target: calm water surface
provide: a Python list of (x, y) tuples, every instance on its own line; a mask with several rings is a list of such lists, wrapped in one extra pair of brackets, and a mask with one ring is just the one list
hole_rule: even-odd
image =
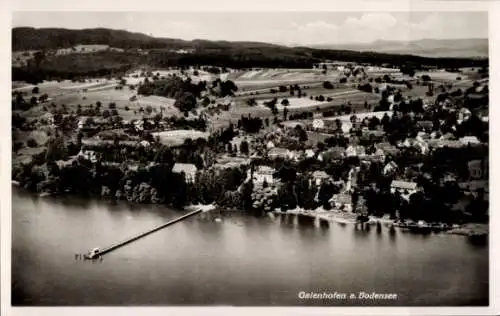
[[(297, 221), (292, 215), (259, 218), (237, 213), (223, 213), (221, 223), (214, 220), (218, 213), (208, 213), (197, 215), (107, 254), (102, 262), (76, 261), (74, 253), (82, 253), (93, 247), (103, 247), (184, 214), (161, 206), (131, 206), (108, 203), (34, 197), (13, 188), (12, 241), (12, 305), (242, 305), (250, 306), (289, 305), (488, 305), (488, 246), (471, 245), (465, 237), (441, 234), (425, 236), (399, 232), (392, 236), (385, 226), (379, 234), (373, 226), (369, 231), (358, 229), (354, 226), (331, 223), (329, 227), (316, 227), (310, 222)], [(298, 300), (299, 291), (359, 292), (398, 293), (398, 301)]]

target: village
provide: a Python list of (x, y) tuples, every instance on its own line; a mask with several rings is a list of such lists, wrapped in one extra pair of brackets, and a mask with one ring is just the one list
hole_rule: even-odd
[[(207, 66), (182, 69), (134, 71), (118, 78), (43, 83), (37, 86), (21, 86), (13, 90), (13, 181), (42, 195), (83, 194), (140, 203), (165, 203), (180, 207), (193, 203), (214, 204), (220, 207), (261, 213), (274, 212), (300, 212), (353, 223), (362, 218), (404, 222), (424, 222), (445, 224), (486, 223), (488, 216), (488, 80), (483, 69), (464, 69), (472, 78), (437, 69), (418, 74), (403, 74), (398, 69), (339, 63), (324, 63), (311, 70), (256, 69), (244, 72)], [(23, 141), (15, 140), (26, 134), (46, 136), (37, 142), (33, 136)], [(174, 89), (169, 100), (164, 92), (158, 93), (158, 89)]]
[(193, 11), (87, 11), (17, 11), (12, 13), (10, 159), (9, 197), (5, 200), (6, 277), (11, 307), (62, 306), (143, 306), (256, 308), (348, 307), (475, 307), (492, 313), (491, 247), (494, 237), (490, 183), (493, 151), (490, 155), (490, 102), (490, 91), (491, 19), (490, 6), (477, 4), (465, 12), (459, 4), (381, 7), (379, 3), (356, 5), (349, 11), (326, 7), (293, 9), (293, 4), (253, 11), (223, 11), (210, 3), (210, 10), (195, 5)]

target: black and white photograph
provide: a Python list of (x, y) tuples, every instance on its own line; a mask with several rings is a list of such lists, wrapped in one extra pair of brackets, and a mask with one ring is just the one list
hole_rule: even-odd
[(115, 11), (12, 11), (11, 32), (11, 195), (11, 240), (9, 282), (1, 290), (10, 292), (10, 302), (1, 302), (16, 307), (232, 306), (237, 307), (488, 307), (492, 303), (490, 258), (489, 48), (489, 20), (495, 18), (486, 11), (355, 11), (211, 12)]

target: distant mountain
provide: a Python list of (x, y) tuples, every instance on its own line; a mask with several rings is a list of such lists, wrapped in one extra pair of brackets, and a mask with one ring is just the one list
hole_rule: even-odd
[[(412, 54), (406, 54), (393, 42), (376, 42), (364, 52), (359, 47), (337, 47), (333, 49), (323, 49), (307, 47), (291, 47), (259, 42), (240, 42), (197, 40), (190, 41), (168, 38), (158, 38), (139, 33), (101, 28), (74, 30), (55, 28), (41, 28), (19, 27), (12, 30), (13, 59), (13, 77), (17, 80), (41, 80), (49, 78), (74, 78), (80, 76), (105, 76), (144, 66), (159, 68), (175, 66), (184, 67), (195, 65), (209, 65), (236, 69), (249, 68), (305, 68), (309, 69), (326, 60), (332, 60), (377, 65), (423, 69), (438, 68), (483, 67), (489, 63), (488, 58), (443, 58), (416, 56), (416, 52), (421, 52), (431, 46), (423, 41), (421, 45), (413, 43), (406, 45), (405, 49)], [(105, 49), (93, 51), (70, 49), (81, 45), (95, 45), (120, 49)], [(465, 51), (464, 46), (450, 45), (449, 50)], [(20, 51), (39, 50), (44, 51), (37, 55)], [(387, 52), (377, 52), (377, 47), (392, 48)], [(54, 52), (62, 48), (65, 53)], [(441, 50), (448, 46), (442, 44)], [(142, 48), (145, 52), (137, 51)]]
[(378, 40), (370, 43), (362, 44), (330, 44), (313, 46), (316, 48), (323, 49), (343, 49), (359, 51), (370, 51), (395, 54), (408, 54), (429, 57), (456, 57), (465, 58), (482, 57), (480, 58), (488, 57), (488, 39), (424, 39), (412, 41), (404, 41)]

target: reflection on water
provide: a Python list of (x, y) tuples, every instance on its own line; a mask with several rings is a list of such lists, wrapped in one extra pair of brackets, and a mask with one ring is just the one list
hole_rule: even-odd
[(337, 305), (362, 304), (357, 302), (331, 300), (327, 301), (297, 300), (298, 292), (325, 289), (348, 292), (364, 291), (393, 292), (398, 294), (398, 301), (361, 302), (366, 305), (460, 305), (488, 303), (488, 247), (481, 240), (443, 234), (423, 236), (383, 227), (379, 229), (366, 224), (330, 223), (305, 216), (287, 214), (259, 217), (233, 212), (207, 212), (187, 219), (105, 255), (102, 261), (75, 260), (74, 254), (84, 252), (93, 247), (103, 247), (177, 217), (185, 213), (160, 206), (146, 206), (107, 202), (81, 201), (74, 199), (42, 199), (14, 191), (12, 222), (13, 231), (12, 250), (12, 303), (16, 305), (201, 305), (209, 304), (228, 305)]

